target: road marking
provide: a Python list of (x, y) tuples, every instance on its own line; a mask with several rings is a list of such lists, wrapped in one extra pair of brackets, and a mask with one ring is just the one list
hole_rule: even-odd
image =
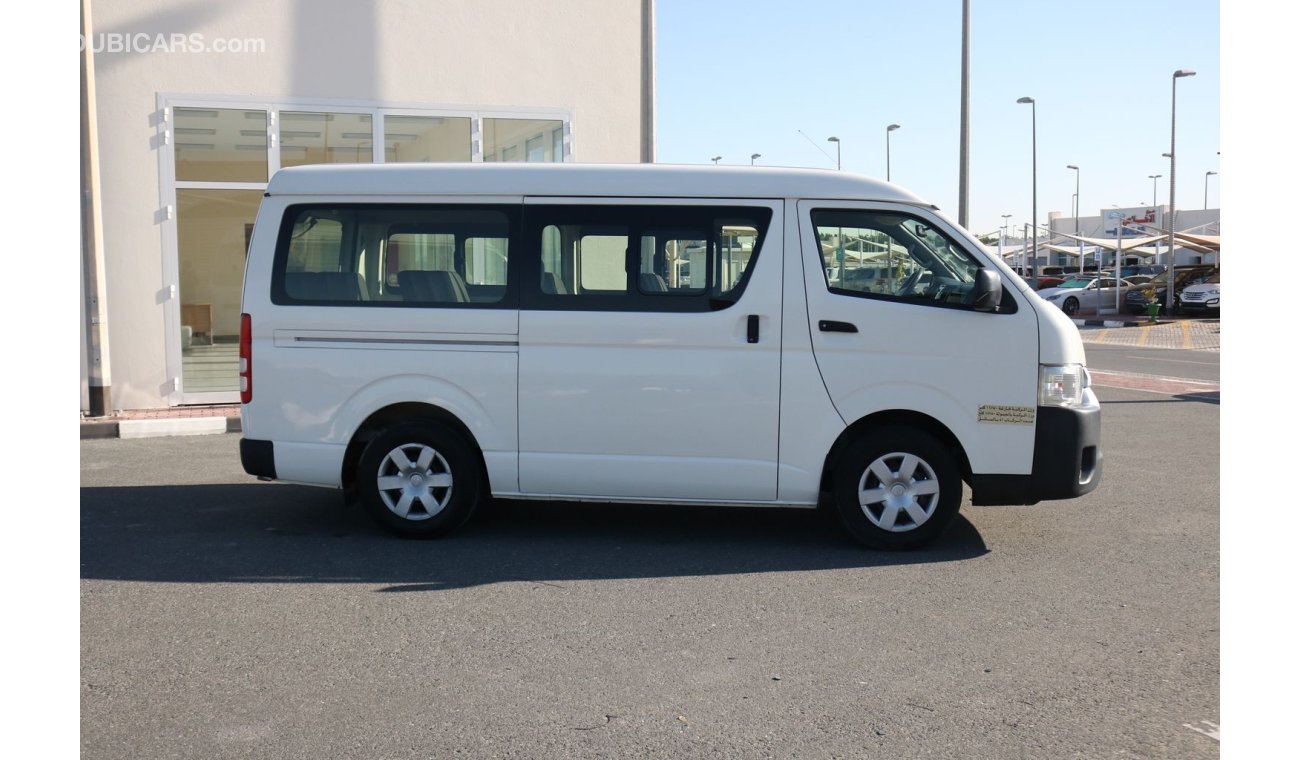
[(1139, 338), (1137, 344), (1138, 347), (1146, 346), (1148, 340), (1150, 335), (1150, 326), (1144, 326), (1139, 328)]
[(1183, 335), (1183, 346), (1186, 350), (1192, 348), (1190, 336), (1190, 322), (1184, 321), (1181, 323)]
[(1193, 380), (1185, 378), (1114, 372), (1101, 370), (1088, 370), (1093, 384), (1099, 386), (1177, 395), (1195, 393), (1203, 394), (1220, 392), (1220, 384), (1217, 382)]
[(1220, 366), (1220, 362), (1206, 362), (1177, 359), (1169, 359), (1152, 356), (1125, 355), (1124, 358), (1166, 362), (1194, 364), (1208, 366)]
[(1219, 724), (1204, 720), (1199, 722), (1210, 728), (1206, 729), (1190, 724), (1185, 723), (1183, 726), (1213, 739), (1216, 741), (1221, 741), (1221, 734)]

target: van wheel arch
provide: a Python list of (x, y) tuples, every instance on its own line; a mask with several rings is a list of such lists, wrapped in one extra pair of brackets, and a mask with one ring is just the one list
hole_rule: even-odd
[(341, 480), (347, 498), (351, 500), (356, 496), (355, 481), (357, 467), (367, 444), (384, 430), (398, 424), (426, 420), (442, 423), (450, 427), (463, 437), (473, 447), (480, 471), (481, 481), (488, 489), (485, 497), (491, 496), (491, 488), (485, 461), (481, 448), (472, 432), (458, 417), (443, 408), (430, 404), (418, 402), (407, 402), (388, 406), (373, 412), (358, 428), (350, 440), (346, 449), (342, 467)]
[(919, 429), (933, 436), (950, 449), (960, 469), (962, 480), (969, 485), (971, 478), (971, 469), (967, 455), (959, 441), (947, 426), (929, 415), (909, 410), (886, 410), (871, 414), (854, 422), (842, 432), (831, 447), (825, 459), (820, 484), (820, 505), (825, 506), (831, 503), (830, 497), (833, 488), (835, 469), (845, 449), (855, 442), (869, 435), (874, 430), (886, 427), (902, 427)]

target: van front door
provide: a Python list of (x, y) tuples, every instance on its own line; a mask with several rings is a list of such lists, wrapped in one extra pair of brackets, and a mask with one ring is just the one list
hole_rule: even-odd
[(519, 342), (520, 490), (525, 494), (650, 500), (722, 500), (762, 503), (776, 498), (780, 354), (782, 205), (779, 201), (736, 204), (575, 199), (526, 199), (524, 249), (539, 252), (524, 263)]
[(847, 425), (879, 412), (920, 413), (944, 426), (961, 442), (975, 473), (1028, 474), (1032, 467), (1038, 375), (1038, 325), (1036, 315), (1012, 283), (1004, 283), (1002, 306), (993, 313), (974, 311), (975, 272), (992, 265), (975, 252), (957, 229), (938, 216), (908, 204), (799, 201), (799, 216), (808, 302), (808, 320), (816, 362), (832, 402)]

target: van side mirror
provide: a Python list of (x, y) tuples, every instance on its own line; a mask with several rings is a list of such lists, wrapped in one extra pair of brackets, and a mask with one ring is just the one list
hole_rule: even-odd
[(973, 309), (977, 311), (990, 312), (997, 312), (1002, 299), (1002, 284), (1000, 274), (991, 268), (981, 268), (975, 274)]

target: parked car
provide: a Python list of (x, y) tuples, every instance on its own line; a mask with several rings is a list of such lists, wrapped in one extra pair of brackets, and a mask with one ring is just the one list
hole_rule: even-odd
[(1120, 268), (1121, 276), (1127, 280), (1136, 275), (1149, 275), (1153, 277), (1163, 272), (1167, 268), (1163, 265), (1125, 265)]
[[(1161, 305), (1160, 314), (1166, 313), (1168, 272), (1162, 272), (1141, 288), (1132, 290), (1124, 297), (1125, 310), (1131, 314), (1146, 314), (1148, 301), (1146, 291), (1153, 290), (1157, 300)], [(1217, 271), (1213, 265), (1200, 264), (1180, 266), (1174, 269), (1175, 294), (1174, 299), (1174, 313), (1178, 313), (1180, 309), (1179, 295), (1185, 288), (1205, 281)]]
[[(1101, 277), (1097, 278), (1074, 278), (1063, 282), (1060, 286), (1039, 291), (1038, 295), (1058, 307), (1068, 315), (1072, 316), (1082, 309), (1093, 311), (1115, 303), (1117, 282), (1113, 277)], [(1119, 286), (1121, 294), (1138, 287), (1126, 280), (1119, 280)]]
[(1187, 312), (1212, 312), (1216, 315), (1219, 311), (1220, 276), (1217, 271), (1202, 283), (1186, 287), (1179, 295), (1179, 299), (1182, 309)]
[(1041, 276), (1024, 278), (1026, 283), (1030, 285), (1030, 287), (1036, 291), (1040, 291), (1049, 288), (1057, 287), (1065, 281), (1065, 277), (1041, 275)]

